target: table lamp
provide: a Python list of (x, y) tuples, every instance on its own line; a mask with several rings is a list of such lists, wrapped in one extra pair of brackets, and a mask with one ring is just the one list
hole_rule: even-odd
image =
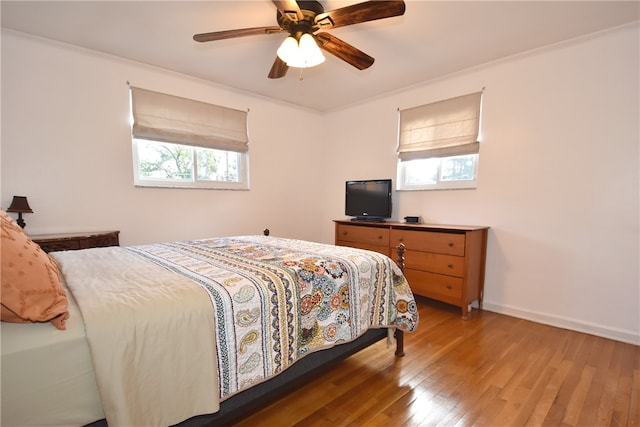
[(20, 227), (24, 228), (26, 224), (22, 218), (22, 213), (34, 213), (28, 204), (27, 197), (23, 196), (13, 196), (11, 204), (7, 210), (7, 212), (18, 213), (18, 217), (17, 222)]

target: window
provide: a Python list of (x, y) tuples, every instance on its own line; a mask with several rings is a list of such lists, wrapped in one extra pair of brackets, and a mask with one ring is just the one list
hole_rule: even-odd
[(477, 181), (481, 100), (482, 92), (476, 93), (400, 111), (399, 116), (399, 129), (397, 183), (398, 190), (413, 190), (475, 188)]
[(134, 182), (136, 186), (201, 188), (224, 189), (248, 189), (248, 140), (246, 128), (246, 112), (137, 88), (131, 88)]
[(236, 189), (246, 189), (247, 159), (242, 153), (229, 151), (194, 147), (183, 145), (138, 139), (134, 139), (134, 184), (139, 186)]
[(440, 189), (471, 188), (475, 187), (478, 154), (472, 154), (460, 156), (452, 156), (440, 158), (432, 158), (418, 159), (400, 162), (398, 167), (399, 171), (398, 182), (400, 182), (403, 190), (424, 189)]

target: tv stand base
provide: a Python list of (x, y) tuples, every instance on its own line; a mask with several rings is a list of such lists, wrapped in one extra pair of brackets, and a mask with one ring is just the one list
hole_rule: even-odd
[(381, 218), (371, 217), (355, 217), (350, 219), (352, 220), (350, 221), (367, 222), (373, 222), (380, 223), (385, 222), (385, 219)]

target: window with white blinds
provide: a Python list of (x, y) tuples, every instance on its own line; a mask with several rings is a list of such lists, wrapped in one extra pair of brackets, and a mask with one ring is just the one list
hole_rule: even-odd
[(482, 92), (478, 92), (399, 111), (398, 156), (398, 190), (440, 189), (451, 188), (475, 188), (477, 179)]
[(132, 133), (134, 160), (134, 183), (138, 186), (202, 188), (248, 189), (248, 151), (247, 112), (148, 90), (132, 87), (131, 92)]

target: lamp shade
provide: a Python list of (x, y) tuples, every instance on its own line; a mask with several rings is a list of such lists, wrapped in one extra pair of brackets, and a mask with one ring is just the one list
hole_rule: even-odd
[(13, 196), (11, 204), (7, 210), (7, 212), (20, 213), (34, 213), (28, 204), (27, 197), (23, 196)]
[(301, 35), (299, 42), (294, 37), (290, 36), (285, 39), (279, 48), (277, 52), (278, 57), (290, 67), (303, 68), (309, 68), (320, 64), (324, 62), (325, 58), (312, 35), (308, 33)]
[(312, 67), (320, 64), (324, 62), (325, 58), (313, 37), (311, 34), (306, 33), (301, 36), (299, 43), (299, 48), (302, 57), (307, 67)]
[(277, 51), (277, 55), (283, 62), (288, 63), (292, 59), (296, 57), (298, 53), (298, 43), (296, 39), (290, 36), (284, 40), (280, 46)]

